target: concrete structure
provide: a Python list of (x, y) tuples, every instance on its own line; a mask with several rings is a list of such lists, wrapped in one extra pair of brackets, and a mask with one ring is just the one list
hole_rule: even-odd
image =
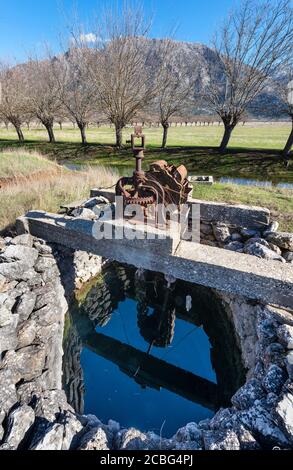
[[(196, 324), (202, 324), (213, 345), (211, 352), (216, 373), (218, 364), (220, 369), (229, 364), (230, 372), (228, 377), (225, 369), (222, 377), (226, 384), (234, 373), (233, 366), (238, 363), (229, 345), (235, 350), (233, 335), (239, 339), (244, 363), (248, 370), (247, 381), (231, 398), (232, 407), (222, 408), (211, 418), (195, 424), (193, 412), (188, 419), (189, 424), (180, 429), (169, 439), (151, 432), (143, 432), (134, 428), (126, 429), (110, 419), (105, 425), (96, 417), (72, 409), (61, 387), (63, 379), (62, 366), (65, 315), (68, 310), (64, 289), (64, 276), (68, 275), (67, 264), (57, 263), (56, 252), (63, 251), (63, 246), (53, 247), (40, 240), (25, 236), (11, 239), (0, 239), (2, 249), (0, 269), (5, 275), (0, 275), (0, 341), (4, 354), (0, 354), (0, 450), (102, 450), (107, 451), (162, 450), (186, 451), (195, 450), (252, 450), (293, 449), (292, 421), (293, 385), (292, 355), (293, 323), (292, 314), (281, 309), (248, 301), (243, 298), (207, 293), (209, 303), (214, 295), (221, 300), (221, 309), (213, 308), (213, 322), (207, 321), (214, 333), (205, 325), (204, 318), (197, 318)], [(182, 380), (182, 375), (177, 376), (178, 369), (170, 369), (166, 367), (162, 375), (157, 376), (163, 386), (180, 387), (182, 393), (192, 399), (204, 400), (205, 405), (212, 405), (217, 392), (216, 385), (209, 384), (195, 379), (188, 384), (189, 374)], [(80, 349), (70, 348), (68, 352), (72, 360), (67, 367), (74, 365), (72, 378), (79, 381)], [(97, 352), (111, 355), (120, 363), (119, 350), (114, 351), (115, 341), (107, 352), (104, 342), (98, 352), (93, 337), (87, 345)], [(99, 307), (105, 314), (105, 307), (109, 297), (106, 290), (104, 300)], [(96, 298), (92, 298), (92, 309), (97, 310)], [(81, 343), (79, 335), (75, 333), (77, 345)], [(231, 318), (231, 328), (225, 329)], [(70, 331), (77, 331), (72, 323)], [(133, 356), (130, 367), (135, 367)], [(23, 229), (23, 220), (18, 223)], [(124, 406), (122, 398), (120, 406)]]
[[(243, 227), (247, 227), (257, 229), (264, 229), (270, 224), (270, 211), (265, 208), (241, 205), (231, 205), (224, 203), (206, 201), (189, 198), (188, 203), (191, 207), (193, 204), (200, 205), (200, 216), (202, 221), (221, 223)], [(106, 198), (111, 202), (115, 202), (115, 190), (113, 189), (104, 190), (100, 189), (92, 189), (90, 195), (92, 197), (102, 196)]]
[[(125, 239), (96, 239), (94, 235), (98, 222), (36, 211), (18, 219), (17, 226), (20, 233), (26, 232), (50, 242), (61, 244), (72, 249), (85, 251), (134, 266), (171, 275), (182, 280), (214, 288), (228, 293), (242, 295), (248, 298), (293, 309), (293, 271), (292, 266), (275, 261), (269, 261), (241, 253), (237, 253), (217, 248), (179, 240), (178, 235), (171, 236), (164, 240), (157, 238), (151, 240), (147, 239), (148, 233), (141, 231), (142, 238), (133, 240)], [(105, 224), (116, 230), (120, 230), (121, 226), (115, 222), (111, 221)], [(156, 236), (156, 228), (152, 233)]]
[(191, 176), (189, 177), (188, 178), (189, 182), (193, 184), (201, 184), (212, 185), (214, 184), (214, 180), (213, 176)]

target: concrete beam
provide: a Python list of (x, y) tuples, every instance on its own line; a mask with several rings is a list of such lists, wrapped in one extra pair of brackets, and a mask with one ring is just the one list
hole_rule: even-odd
[[(169, 232), (166, 232), (166, 237), (162, 239), (162, 231), (153, 226), (148, 225), (147, 231), (144, 224), (139, 224), (125, 223), (122, 219), (118, 220), (106, 220), (103, 222), (80, 218), (74, 218), (64, 215), (53, 214), (42, 211), (31, 211), (24, 217), (17, 218), (17, 229), (20, 233), (24, 231), (48, 241), (59, 243), (70, 248), (94, 253), (94, 250), (99, 250), (98, 255), (113, 259), (119, 258), (119, 253), (124, 251), (129, 252), (133, 250), (139, 252), (144, 256), (151, 254), (158, 256), (171, 254), (175, 252), (180, 242), (180, 226), (177, 224), (173, 224)], [(100, 227), (103, 233), (112, 234), (113, 239), (97, 238)], [(136, 239), (130, 239), (132, 230), (136, 230)]]
[(269, 209), (254, 206), (238, 205), (231, 205), (224, 203), (199, 200), (191, 198), (189, 200), (189, 204), (200, 204), (200, 214), (201, 220), (213, 223), (219, 222), (234, 226), (265, 230), (270, 222), (270, 213)]
[[(207, 201), (189, 198), (188, 202), (191, 207), (193, 204), (200, 205), (200, 214), (201, 220), (213, 223), (221, 222), (229, 225), (248, 228), (261, 229), (265, 230), (270, 222), (270, 213), (269, 209), (255, 206), (237, 205), (233, 205), (224, 203)], [(93, 197), (102, 196), (107, 198), (111, 202), (115, 202), (115, 190), (113, 189), (106, 190), (92, 189), (90, 195)]]
[[(153, 271), (171, 275), (179, 279), (193, 283), (221, 290), (228, 293), (242, 295), (248, 298), (293, 309), (293, 272), (292, 265), (273, 261), (269, 261), (248, 255), (186, 241), (168, 240), (114, 240), (98, 240), (93, 237), (94, 221), (76, 219), (40, 212), (30, 212), (24, 217), (18, 218), (17, 225), (19, 233), (27, 232), (51, 242), (60, 244), (76, 250), (87, 251), (111, 259)], [(178, 247), (174, 254), (174, 246)]]
[(86, 336), (82, 333), (83, 345), (95, 353), (118, 365), (120, 369), (138, 383), (142, 385), (157, 389), (164, 388), (193, 402), (212, 410), (216, 410), (218, 406), (226, 404), (220, 394), (220, 389), (218, 385), (208, 380), (174, 365), (170, 364), (165, 361), (143, 352), (114, 338), (92, 331)]

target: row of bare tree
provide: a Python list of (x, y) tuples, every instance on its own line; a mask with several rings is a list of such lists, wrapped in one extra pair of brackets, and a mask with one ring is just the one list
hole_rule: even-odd
[(150, 24), (140, 7), (130, 11), (126, 6), (123, 12), (107, 12), (90, 36), (82, 33), (77, 27), (71, 32), (70, 45), (66, 53), (55, 56), (48, 54), (45, 59), (30, 58), (26, 63), (12, 67), (2, 65), (0, 74), (1, 84), (0, 119), (13, 125), (20, 141), (24, 140), (22, 124), (30, 119), (38, 119), (47, 129), (50, 143), (55, 141), (53, 123), (64, 118), (74, 121), (80, 130), (82, 143), (86, 144), (86, 126), (98, 114), (115, 125), (117, 148), (122, 147), (122, 129), (144, 110), (159, 114), (163, 132), (162, 148), (166, 146), (168, 131), (172, 117), (202, 106), (221, 119), (225, 128), (220, 150), (225, 152), (234, 128), (241, 121), (248, 108), (268, 86), (278, 95), (278, 112), (286, 113), (292, 120), (292, 131), (284, 150), (286, 155), (290, 152), (293, 142), (293, 62), (292, 58), (293, 44), (293, 14), (290, 0), (244, 0), (239, 8), (233, 11), (216, 35), (213, 46), (218, 62), (211, 62), (203, 92), (196, 93), (196, 82), (197, 72), (179, 56), (174, 41), (169, 39), (149, 40)]

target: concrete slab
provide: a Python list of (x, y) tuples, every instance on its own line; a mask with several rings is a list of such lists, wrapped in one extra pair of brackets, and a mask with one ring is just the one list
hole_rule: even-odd
[[(25, 231), (51, 242), (55, 242), (78, 250), (87, 251), (94, 253), (98, 244), (99, 255), (113, 259), (118, 256), (120, 251), (128, 250), (126, 251), (136, 250), (146, 256), (150, 253), (158, 256), (171, 254), (175, 252), (180, 241), (180, 227), (177, 223), (172, 225), (167, 233), (152, 226), (148, 226), (148, 231), (143, 224), (138, 224), (126, 223), (122, 219), (118, 220), (107, 220), (103, 222), (71, 217), (64, 215), (53, 214), (42, 211), (31, 211), (24, 217), (17, 219), (17, 226), (19, 231), (24, 232), (20, 227), (23, 226)], [(103, 238), (106, 232), (107, 239)], [(84, 245), (85, 249), (78, 247)]]
[(188, 202), (190, 205), (199, 204), (200, 208), (201, 220), (214, 223), (218, 222), (241, 227), (265, 230), (270, 222), (270, 213), (269, 209), (255, 206), (237, 205), (232, 205), (216, 202), (206, 201), (190, 198)]
[[(216, 202), (206, 201), (190, 198), (189, 198), (188, 203), (191, 207), (193, 204), (200, 205), (200, 212), (201, 220), (214, 223), (219, 222), (234, 226), (258, 229), (263, 229), (264, 231), (270, 222), (270, 213), (269, 209), (256, 206), (236, 205)], [(115, 202), (115, 190), (113, 189), (106, 190), (96, 189), (92, 189), (90, 193), (91, 197), (102, 196), (106, 197), (111, 202)]]
[(94, 222), (77, 219), (72, 219), (42, 212), (30, 212), (24, 217), (18, 218), (17, 227), (20, 233), (27, 232), (51, 242), (59, 243), (73, 249), (87, 251), (111, 259), (146, 269), (172, 275), (179, 279), (221, 290), (229, 293), (242, 295), (248, 298), (293, 309), (293, 266), (275, 261), (269, 261), (250, 256), (182, 240), (178, 245), (177, 240), (167, 239), (163, 245), (160, 240), (97, 240), (92, 235)]
[(213, 185), (214, 184), (214, 180), (213, 176), (197, 176), (193, 175), (195, 176), (189, 176), (188, 179), (189, 182), (194, 185), (199, 184)]

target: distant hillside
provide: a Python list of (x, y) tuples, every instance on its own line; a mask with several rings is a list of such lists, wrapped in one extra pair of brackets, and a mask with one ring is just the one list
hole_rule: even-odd
[[(213, 49), (203, 44), (189, 42), (173, 41), (174, 54), (178, 56), (178, 68), (182, 63), (188, 74), (195, 79), (194, 97), (196, 98), (202, 95), (209, 81), (210, 75), (220, 82), (223, 77), (223, 66), (217, 55)], [(273, 119), (286, 118), (281, 111), (282, 107), (274, 90), (274, 82), (272, 79), (268, 86), (247, 109), (247, 115), (252, 118)], [(208, 103), (200, 102), (187, 111), (187, 115), (206, 116), (213, 114), (210, 109)], [(155, 47), (160, 40), (158, 39), (142, 39), (141, 47)], [(277, 80), (284, 79), (284, 74), (281, 70), (279, 74), (276, 78)], [(74, 49), (69, 49), (64, 56), (65, 57), (74, 52)], [(149, 114), (147, 110), (143, 111), (138, 114), (142, 116)], [(63, 58), (61, 53), (56, 59)], [(25, 67), (25, 64), (20, 65)]]
[[(196, 74), (195, 95), (202, 93), (209, 80), (209, 73), (212, 73), (214, 77), (220, 81), (223, 73), (222, 65), (216, 53), (209, 47), (203, 44), (198, 43), (180, 42), (174, 41), (174, 46), (175, 50), (182, 58), (190, 72)], [(274, 83), (273, 80), (267, 86), (266, 88), (251, 105), (247, 111), (250, 116), (256, 118), (279, 118), (283, 117), (280, 111), (279, 101), (274, 89)], [(194, 114), (209, 114), (210, 112), (209, 108), (204, 106), (204, 104), (198, 109), (194, 109)]]

